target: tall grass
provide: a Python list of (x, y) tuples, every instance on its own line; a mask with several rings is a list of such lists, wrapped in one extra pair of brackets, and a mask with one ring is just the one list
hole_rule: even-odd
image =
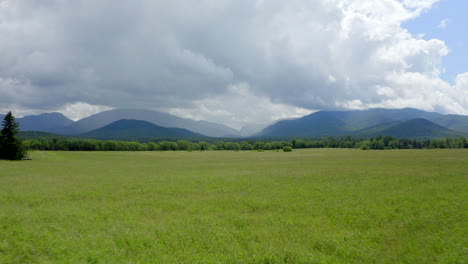
[(454, 150), (369, 151), (316, 149), (291, 152), (31, 152), (32, 161), (14, 162), (0, 161), (0, 263), (468, 263), (468, 150)]

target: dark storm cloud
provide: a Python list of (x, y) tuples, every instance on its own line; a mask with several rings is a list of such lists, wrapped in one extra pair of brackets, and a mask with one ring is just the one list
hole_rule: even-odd
[[(441, 69), (441, 59), (448, 51), (443, 41), (417, 39), (400, 26), (401, 22), (414, 17), (434, 2), (429, 0), (399, 2), (394, 0), (370, 1), (295, 0), (291, 1), (250, 1), (238, 0), (166, 1), (126, 0), (60, 1), (2, 0), (0, 12), (0, 91), (5, 95), (0, 98), (0, 104), (33, 109), (55, 109), (77, 102), (114, 107), (173, 109), (198, 112), (199, 118), (207, 117), (210, 111), (218, 111), (236, 119), (236, 109), (245, 107), (239, 94), (232, 95), (233, 86), (249, 90), (243, 96), (249, 96), (248, 102), (261, 101), (274, 110), (283, 111), (285, 106), (315, 109), (360, 108), (380, 106), (389, 107), (409, 106), (432, 109), (442, 100), (447, 106), (446, 111), (465, 111), (468, 107), (445, 91), (442, 99), (429, 95), (442, 86), (451, 91), (452, 87), (438, 78)], [(226, 100), (226, 104), (216, 103), (212, 100)]]

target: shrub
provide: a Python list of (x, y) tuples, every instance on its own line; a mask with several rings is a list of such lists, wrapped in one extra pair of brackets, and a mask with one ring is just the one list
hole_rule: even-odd
[(283, 152), (292, 152), (293, 149), (289, 146), (284, 146), (283, 148)]

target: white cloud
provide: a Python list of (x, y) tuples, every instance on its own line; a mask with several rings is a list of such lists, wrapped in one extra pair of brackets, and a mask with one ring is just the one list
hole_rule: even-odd
[(461, 74), (457, 76), (455, 85), (451, 85), (445, 81), (419, 73), (407, 73), (403, 74), (395, 74), (392, 76), (388, 76), (387, 82), (394, 88), (382, 87), (378, 89), (384, 97), (379, 103), (366, 104), (366, 108), (373, 108), (380, 107), (389, 108), (396, 108), (413, 107), (428, 111), (432, 111), (463, 114), (468, 114), (468, 73)]
[(239, 129), (246, 124), (265, 124), (280, 119), (296, 117), (300, 117), (314, 112), (307, 109), (279, 103), (272, 102), (269, 98), (253, 94), (248, 84), (244, 83), (240, 83), (228, 86), (228, 93), (209, 98), (203, 99), (195, 102), (195, 106), (191, 108), (173, 108), (168, 111), (172, 114), (196, 120), (207, 119), (212, 121), (229, 125), (235, 128)]
[(443, 29), (447, 28), (449, 21), (449, 19), (443, 19), (437, 26), (437, 28), (442, 29)]
[(114, 108), (106, 106), (98, 105), (92, 105), (87, 103), (81, 102), (77, 102), (73, 103), (68, 103), (61, 107), (57, 109), (54, 111), (59, 112), (63, 114), (69, 118), (75, 121), (101, 112), (113, 109)]
[(205, 0), (195, 3), (187, 0), (172, 1), (152, 0), (115, 1), (107, 0), (56, 1), (3, 0), (0, 10), (0, 94), (0, 105), (41, 111), (60, 109), (74, 119), (103, 109), (125, 107), (165, 110), (199, 119), (207, 119), (237, 126), (246, 122), (267, 122), (274, 118), (288, 117), (306, 113), (312, 109), (361, 109), (375, 106), (396, 107), (411, 107), (457, 113), (466, 113), (468, 105), (457, 95), (467, 93), (463, 74), (454, 87), (439, 78), (443, 71), (442, 58), (448, 54), (448, 47), (443, 40), (434, 39), (426, 40), (411, 34), (401, 26), (404, 22), (415, 18), (432, 7), (438, 0), (293, 0), (289, 1)]
[(468, 72), (466, 73), (460, 74), (456, 77), (456, 81), (450, 92), (450, 98), (456, 98), (451, 106), (451, 112), (456, 113), (458, 113), (468, 115)]
[(100, 112), (113, 109), (114, 108), (106, 106), (98, 105), (92, 105), (87, 103), (81, 102), (76, 102), (72, 103), (68, 103), (64, 105), (57, 108), (48, 108), (44, 107), (40, 108), (26, 108), (23, 106), (12, 104), (0, 107), (0, 113), (4, 114), (8, 112), (8, 111), (12, 111), (15, 117), (21, 117), (30, 115), (34, 115), (39, 113), (50, 112), (57, 112), (61, 113), (72, 120), (76, 121), (83, 118), (87, 117)]

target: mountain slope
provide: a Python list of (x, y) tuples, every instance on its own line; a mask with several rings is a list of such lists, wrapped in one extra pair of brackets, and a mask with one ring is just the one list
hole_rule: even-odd
[(18, 133), (18, 137), (22, 140), (44, 140), (63, 139), (71, 139), (74, 137), (69, 136), (52, 133), (48, 132), (34, 131), (21, 131)]
[(269, 125), (261, 124), (247, 124), (240, 128), (240, 136), (243, 137), (247, 137), (258, 133), (268, 126)]
[(446, 115), (432, 120), (430, 120), (436, 124), (443, 126), (456, 131), (464, 132), (468, 133), (468, 116), (456, 115)]
[(299, 118), (284, 118), (282, 119), (276, 120), (267, 124), (258, 124), (253, 123), (244, 125), (240, 130), (240, 136), (243, 137), (248, 137), (253, 136), (259, 133), (265, 128), (273, 125), (279, 122), (284, 121), (291, 120), (295, 120)]
[(312, 137), (335, 136), (346, 135), (373, 126), (380, 124), (386, 124), (392, 122), (415, 119), (417, 118), (434, 119), (444, 116), (438, 113), (427, 112), (410, 108), (402, 109), (375, 109), (363, 110), (341, 111), (320, 111), (298, 119), (287, 121), (281, 121), (266, 128), (256, 135), (258, 137)]
[(122, 119), (92, 131), (78, 135), (81, 137), (99, 139), (128, 140), (148, 140), (158, 138), (166, 138), (189, 139), (202, 138), (206, 136), (184, 129), (176, 128), (169, 128), (156, 125), (146, 121)]
[(462, 136), (465, 134), (460, 132), (451, 130), (445, 127), (443, 127), (423, 118), (418, 118), (409, 120), (392, 122), (392, 123), (381, 124), (352, 133), (356, 136), (390, 136), (398, 138), (417, 139), (426, 139), (442, 137), (457, 137)]
[(318, 137), (336, 135), (341, 135), (347, 133), (345, 122), (335, 116), (336, 115), (332, 112), (321, 111), (298, 119), (280, 121), (262, 130), (257, 136), (264, 137)]
[(239, 135), (239, 131), (224, 125), (203, 121), (195, 121), (190, 119), (178, 117), (171, 114), (148, 110), (128, 109), (115, 109), (113, 110), (105, 111), (83, 119), (76, 122), (69, 127), (68, 134), (78, 134), (90, 131), (107, 125), (122, 119), (131, 119), (147, 121), (156, 125), (166, 127), (183, 128), (201, 134), (214, 137), (237, 136)]
[(374, 109), (362, 110), (340, 111), (334, 112), (336, 116), (344, 121), (350, 129), (354, 130), (366, 128), (378, 124), (404, 120), (409, 120), (419, 118), (428, 119), (428, 120), (437, 118), (443, 116), (442, 114), (433, 112), (428, 112), (416, 109), (411, 108), (395, 109), (390, 109), (376, 108)]
[(43, 113), (45, 114), (26, 116), (21, 118), (17, 118), (16, 121), (19, 123), (21, 131), (38, 131), (55, 133), (59, 133), (63, 132), (66, 127), (74, 123), (74, 122), (66, 117), (60, 113)]

